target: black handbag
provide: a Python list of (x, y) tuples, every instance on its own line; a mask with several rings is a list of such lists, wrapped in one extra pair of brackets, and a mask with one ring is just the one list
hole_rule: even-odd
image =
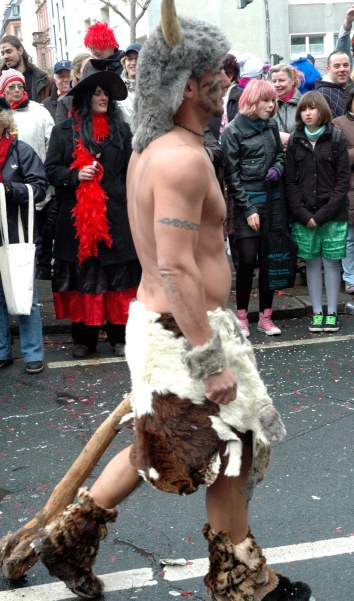
[(292, 237), (289, 228), (285, 211), (282, 218), (277, 221), (275, 226), (273, 222), (273, 204), (270, 183), (267, 186), (267, 197), (265, 217), (265, 221), (262, 228), (261, 241), (261, 252), (260, 263), (266, 288), (270, 290), (279, 290), (294, 287), (296, 274), (298, 245)]

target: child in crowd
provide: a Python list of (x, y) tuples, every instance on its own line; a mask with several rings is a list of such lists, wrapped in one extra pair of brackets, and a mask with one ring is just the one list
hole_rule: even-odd
[[(350, 169), (346, 141), (341, 132), (331, 127), (332, 114), (327, 102), (320, 92), (310, 91), (303, 96), (298, 103), (295, 120), (296, 130), (290, 137), (286, 155), (286, 177), (287, 199), (292, 219), (292, 234), (299, 247), (298, 254), (306, 260), (307, 284), (312, 305), (313, 314), (309, 328), (310, 332), (335, 332), (339, 330), (337, 307), (341, 280), (339, 260), (345, 257), (348, 222), (348, 196)], [(322, 304), (322, 267), (323, 265), (328, 311), (324, 318)]]

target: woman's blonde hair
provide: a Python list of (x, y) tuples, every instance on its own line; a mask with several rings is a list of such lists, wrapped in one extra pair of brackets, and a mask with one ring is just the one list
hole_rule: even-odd
[(295, 67), (291, 65), (284, 63), (279, 63), (279, 64), (272, 66), (270, 70), (270, 74), (282, 72), (286, 73), (289, 78), (294, 82), (294, 87), (299, 87), (304, 79), (303, 74)]
[(77, 78), (78, 79), (79, 79), (80, 71), (82, 64), (84, 60), (94, 58), (92, 54), (88, 53), (80, 53), (73, 58), (72, 63), (72, 76)]
[(12, 133), (16, 133), (16, 126), (14, 117), (14, 113), (11, 109), (1, 110), (0, 108), (0, 129), (7, 130), (11, 132)]

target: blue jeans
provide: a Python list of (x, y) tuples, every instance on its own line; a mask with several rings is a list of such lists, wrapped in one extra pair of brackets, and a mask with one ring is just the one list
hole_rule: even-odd
[[(18, 316), (20, 337), (20, 346), (22, 355), (25, 363), (43, 360), (44, 352), (42, 330), (42, 324), (40, 312), (38, 305), (38, 300), (36, 282), (34, 278), (34, 289), (32, 306), (30, 315), (26, 316), (22, 315)], [(0, 276), (0, 360), (9, 359), (12, 357), (11, 339), (9, 316), (5, 300), (1, 279)]]
[(354, 285), (354, 225), (349, 225), (348, 228), (347, 244), (346, 249), (346, 258), (342, 260), (342, 264), (344, 272), (343, 275), (343, 279), (346, 285), (350, 286)]

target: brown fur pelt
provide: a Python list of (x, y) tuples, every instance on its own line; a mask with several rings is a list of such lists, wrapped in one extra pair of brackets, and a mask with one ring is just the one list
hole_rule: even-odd
[(261, 601), (271, 591), (277, 587), (279, 580), (275, 572), (268, 567), (261, 548), (257, 544), (255, 539), (249, 530), (245, 540), (241, 543), (236, 545), (232, 543), (228, 534), (223, 532), (217, 532), (211, 529), (210, 525), (206, 524), (203, 529), (203, 534), (209, 544), (209, 553), (210, 569), (204, 580), (206, 585), (209, 596), (218, 601)]
[(218, 474), (218, 467), (213, 474), (209, 466), (219, 457), (220, 441), (217, 434), (210, 426), (210, 415), (216, 415), (218, 411), (217, 404), (207, 400), (203, 405), (194, 405), (187, 399), (182, 399), (172, 394), (159, 395), (153, 392), (152, 397), (153, 414), (147, 414), (135, 419), (135, 437), (130, 459), (133, 466), (144, 478), (161, 491), (183, 495), (191, 494), (197, 490), (198, 486), (204, 483), (211, 484)]
[(107, 509), (96, 504), (93, 498), (87, 489), (80, 489), (78, 496), (79, 503), (70, 505), (52, 522), (43, 529), (40, 535), (33, 543), (37, 552), (51, 575), (58, 577), (65, 583), (68, 588), (78, 595), (87, 598), (93, 598), (99, 596), (103, 589), (103, 582), (92, 572), (92, 567), (95, 561), (99, 546), (99, 541), (106, 537), (107, 531), (106, 523), (115, 521), (117, 514), (116, 509)]
[(7, 579), (14, 582), (20, 579), (26, 571), (32, 567), (36, 563), (37, 559), (36, 553), (31, 544), (33, 539), (39, 533), (39, 526), (32, 528), (22, 528), (14, 533), (10, 532), (0, 540), (0, 568)]

